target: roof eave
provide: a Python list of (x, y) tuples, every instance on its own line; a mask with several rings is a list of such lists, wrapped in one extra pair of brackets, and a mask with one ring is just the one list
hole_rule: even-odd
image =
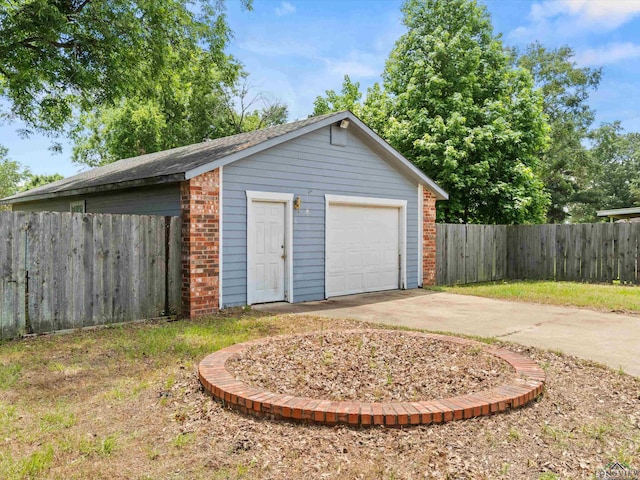
[(618, 217), (623, 218), (629, 215), (640, 215), (640, 207), (629, 207), (631, 208), (614, 209), (597, 211), (597, 216), (602, 217)]
[(17, 204), (62, 197), (67, 197), (125, 189), (162, 184), (179, 182), (185, 179), (183, 173), (147, 178), (107, 184), (76, 189), (72, 189), (32, 195), (24, 195), (9, 197), (0, 200), (0, 204), (8, 205)]

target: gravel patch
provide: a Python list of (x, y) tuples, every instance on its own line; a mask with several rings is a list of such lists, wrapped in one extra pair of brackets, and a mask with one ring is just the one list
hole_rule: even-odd
[(364, 333), (344, 332), (335, 331), (275, 339), (252, 346), (244, 352), (235, 355), (227, 361), (226, 368), (241, 381), (277, 393), (337, 401), (394, 402), (427, 400), (477, 392), (507, 383), (515, 373), (508, 363), (484, 351), (483, 345), (470, 346), (410, 335), (400, 331), (370, 330)]

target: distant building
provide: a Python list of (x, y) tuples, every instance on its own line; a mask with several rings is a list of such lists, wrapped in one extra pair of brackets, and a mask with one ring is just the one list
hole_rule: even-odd
[(597, 215), (600, 217), (609, 217), (611, 222), (630, 222), (634, 223), (636, 222), (640, 223), (640, 207), (630, 207), (632, 208), (615, 209), (609, 210), (605, 210), (597, 211)]

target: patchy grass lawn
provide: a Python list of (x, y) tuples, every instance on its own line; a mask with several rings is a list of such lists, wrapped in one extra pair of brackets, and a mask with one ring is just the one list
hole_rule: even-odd
[(640, 313), (640, 287), (634, 286), (591, 284), (567, 282), (533, 281), (503, 281), (499, 282), (453, 286), (431, 287), (438, 290), (452, 293), (470, 295), (516, 301), (556, 305), (581, 307), (599, 310)]
[(233, 343), (273, 334), (363, 327), (363, 323), (307, 317), (270, 316), (239, 310), (199, 320), (140, 324), (0, 343), (0, 478), (105, 479), (160, 479), (313, 478), (360, 479), (401, 478), (514, 479), (591, 478), (594, 471), (613, 459), (640, 467), (640, 380), (556, 353), (506, 346), (534, 358), (547, 371), (548, 383), (546, 394), (530, 406), (507, 414), (439, 425), (406, 429), (359, 429), (299, 425), (245, 417), (219, 405), (201, 391), (196, 375), (197, 364), (206, 354)]

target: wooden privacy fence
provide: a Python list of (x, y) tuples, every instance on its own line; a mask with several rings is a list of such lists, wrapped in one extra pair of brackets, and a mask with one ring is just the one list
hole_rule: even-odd
[(514, 279), (573, 281), (600, 283), (619, 281), (624, 284), (640, 284), (640, 223), (601, 223), (597, 224), (555, 225), (471, 225), (437, 224), (437, 284), (445, 285)]
[(177, 312), (180, 304), (181, 277), (180, 266), (180, 221), (178, 217), (96, 214), (0, 212), (0, 339), (13, 338), (25, 333), (39, 333), (150, 318)]

